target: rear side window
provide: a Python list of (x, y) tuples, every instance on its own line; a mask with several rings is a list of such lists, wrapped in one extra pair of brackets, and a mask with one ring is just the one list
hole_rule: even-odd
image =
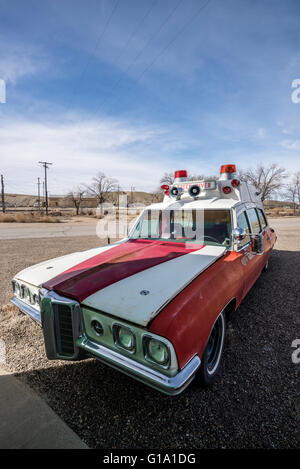
[(252, 209), (248, 209), (247, 212), (248, 217), (250, 225), (251, 233), (254, 234), (258, 234), (260, 231), (260, 225), (258, 217), (255, 209), (254, 208)]
[(266, 219), (264, 214), (262, 210), (261, 209), (257, 209), (257, 211), (258, 213), (261, 226), (262, 229), (264, 229), (267, 225)]
[(240, 244), (238, 245), (243, 246), (249, 243), (250, 241), (250, 234), (249, 236), (250, 231), (248, 222), (246, 214), (246, 212), (244, 211), (237, 216), (237, 225), (238, 227), (243, 229), (246, 231), (247, 235), (240, 243)]

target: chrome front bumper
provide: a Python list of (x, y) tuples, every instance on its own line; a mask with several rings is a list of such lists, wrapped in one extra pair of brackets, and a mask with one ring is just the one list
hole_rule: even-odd
[(83, 337), (77, 340), (77, 344), (78, 346), (104, 363), (147, 385), (168, 395), (176, 395), (180, 393), (188, 386), (195, 376), (195, 374), (201, 363), (200, 358), (196, 355), (191, 359), (185, 367), (174, 376), (170, 377), (163, 374), (116, 352), (96, 343), (85, 337)]
[[(83, 331), (81, 313), (79, 304), (75, 301), (60, 297), (53, 292), (49, 292), (46, 296), (43, 308), (42, 319), (39, 312), (15, 296), (9, 300), (24, 313), (28, 315), (43, 328), (46, 352), (48, 359), (54, 359), (75, 360), (82, 359), (82, 353), (92, 356), (107, 365), (155, 389), (168, 395), (176, 395), (181, 393), (190, 383), (194, 378), (197, 371), (201, 363), (200, 359), (196, 354), (175, 376), (168, 376), (156, 370), (142, 364), (109, 348), (95, 342), (88, 337)], [(59, 352), (57, 344), (56, 323), (53, 315), (52, 302), (57, 302), (70, 305), (72, 312), (72, 320), (74, 351), (72, 356), (65, 356)]]
[(29, 316), (36, 322), (41, 326), (41, 319), (40, 312), (20, 299), (15, 296), (13, 296), (10, 300), (10, 302), (20, 309), (23, 313), (28, 315)]

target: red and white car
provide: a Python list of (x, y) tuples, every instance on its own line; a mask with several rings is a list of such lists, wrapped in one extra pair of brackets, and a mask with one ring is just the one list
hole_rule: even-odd
[(35, 265), (20, 272), (13, 279), (14, 295), (11, 302), (42, 325), (47, 357), (51, 359), (79, 360), (87, 356), (91, 356), (162, 392), (172, 395), (180, 393), (197, 374), (204, 385), (210, 384), (219, 370), (223, 350), (226, 322), (231, 312), (236, 310), (263, 270), (267, 270), (270, 253), (276, 239), (274, 230), (269, 227), (260, 199), (252, 186), (238, 180), (234, 165), (223, 165), (219, 180), (188, 181), (186, 171), (176, 171), (174, 185), (162, 187), (165, 193), (163, 202), (149, 206), (141, 214), (127, 238), (113, 244), (68, 255)]

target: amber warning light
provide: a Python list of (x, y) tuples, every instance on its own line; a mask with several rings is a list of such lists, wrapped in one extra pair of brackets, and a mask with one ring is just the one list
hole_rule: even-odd
[(233, 164), (229, 165), (222, 165), (221, 167), (220, 174), (229, 173), (236, 173), (236, 165), (232, 165)]

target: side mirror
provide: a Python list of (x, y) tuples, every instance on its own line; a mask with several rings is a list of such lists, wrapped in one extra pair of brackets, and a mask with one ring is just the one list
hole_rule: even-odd
[(264, 252), (264, 238), (262, 234), (258, 234), (256, 235), (251, 235), (251, 250), (254, 254), (258, 255), (262, 255)]
[(239, 242), (243, 240), (247, 235), (246, 230), (242, 228), (239, 227), (232, 230), (233, 241)]

